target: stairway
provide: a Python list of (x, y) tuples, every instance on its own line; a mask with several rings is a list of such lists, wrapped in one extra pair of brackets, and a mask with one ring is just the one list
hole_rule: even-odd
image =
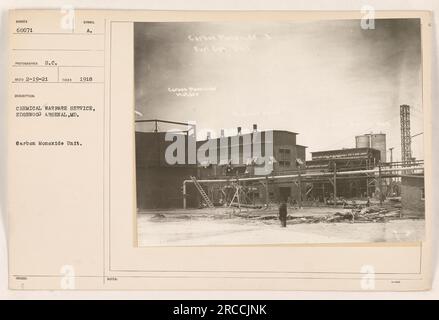
[(196, 177), (192, 176), (190, 177), (196, 187), (201, 195), (204, 201), (207, 205), (210, 208), (214, 208), (214, 206), (212, 202), (209, 198), (208, 196), (200, 184), (197, 180)]

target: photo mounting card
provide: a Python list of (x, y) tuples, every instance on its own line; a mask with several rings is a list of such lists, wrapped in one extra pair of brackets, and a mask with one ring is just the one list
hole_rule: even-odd
[(431, 13), (422, 11), (356, 12), (210, 12), (78, 10), (66, 7), (61, 10), (12, 10), (9, 16), (8, 191), (10, 289), (35, 289), (340, 290), (425, 290), (431, 286)]

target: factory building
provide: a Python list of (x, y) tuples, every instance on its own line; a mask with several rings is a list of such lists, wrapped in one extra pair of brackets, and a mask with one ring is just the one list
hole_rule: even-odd
[[(196, 141), (186, 130), (176, 135), (184, 141), (184, 162), (169, 164), (164, 157), (173, 141), (165, 141), (166, 133), (158, 131), (157, 120), (143, 120), (155, 122), (155, 130), (151, 132), (136, 131), (136, 170), (137, 204), (138, 209), (181, 207), (185, 198), (187, 207), (197, 207), (206, 202), (202, 193), (206, 193), (213, 205), (231, 204), (237, 195), (241, 197), (238, 202), (255, 205), (280, 202), (286, 200), (299, 203), (310, 201), (324, 201), (334, 198), (334, 189), (337, 198), (359, 198), (372, 197), (380, 189), (376, 177), (361, 174), (338, 177), (335, 184), (329, 175), (306, 175), (298, 179), (269, 179), (264, 177), (272, 176), (295, 175), (302, 173), (321, 173), (366, 170), (376, 168), (382, 164), (382, 157), (386, 157), (386, 134), (368, 134), (355, 137), (356, 148), (311, 152), (311, 160), (305, 161), (306, 146), (297, 144), (297, 133), (283, 130), (258, 130), (257, 125), (253, 125), (253, 131), (244, 133), (239, 126), (233, 135), (225, 136), (222, 129), (219, 137), (213, 139), (210, 132), (204, 139)], [(183, 196), (183, 182), (192, 178), (199, 180), (211, 180), (208, 184), (199, 185), (189, 182)], [(193, 162), (189, 161), (191, 150), (196, 152)], [(262, 177), (256, 180), (242, 180), (242, 178)], [(183, 124), (178, 122), (162, 121), (168, 123)]]
[[(237, 128), (236, 135), (225, 137), (223, 131), (219, 138), (212, 139), (209, 134), (204, 140), (196, 141), (196, 163), (190, 164), (188, 158), (190, 142), (188, 132), (182, 132), (181, 137), (185, 142), (184, 146), (185, 162), (178, 164), (168, 164), (165, 158), (166, 149), (174, 142), (165, 140), (166, 133), (157, 131), (157, 120), (151, 120), (156, 122), (156, 130), (149, 132), (136, 131), (135, 135), (136, 143), (136, 182), (137, 204), (138, 209), (181, 207), (183, 202), (182, 184), (184, 180), (188, 180), (192, 175), (198, 179), (220, 179), (228, 178), (239, 182), (239, 178), (269, 175), (278, 175), (296, 172), (298, 163), (305, 163), (305, 153), (306, 147), (296, 143), (297, 133), (280, 130), (258, 131), (255, 124), (251, 133), (242, 133), (241, 128)], [(292, 182), (272, 183), (267, 188), (261, 183), (242, 182), (241, 187), (246, 190), (246, 195), (254, 204), (266, 202), (268, 196), (270, 201), (275, 202), (291, 197), (298, 198), (298, 185)], [(206, 192), (214, 203), (225, 201), (226, 190), (219, 185), (211, 184)], [(187, 207), (198, 207), (201, 201), (199, 193), (193, 184), (189, 184), (186, 194)], [(198, 156), (203, 153), (203, 160)]]
[[(220, 138), (210, 139), (210, 133), (205, 141), (197, 141), (197, 150), (209, 141), (217, 149), (215, 161), (201, 162), (198, 169), (198, 179), (213, 179), (236, 178), (251, 177), (269, 175), (278, 175), (289, 174), (297, 172), (298, 162), (305, 163), (306, 146), (297, 144), (297, 133), (293, 132), (280, 130), (258, 131), (257, 126), (253, 124), (253, 132), (243, 134), (240, 127), (237, 128), (236, 135), (225, 137), (222, 130)], [(267, 190), (261, 182), (242, 182), (242, 186), (247, 190), (246, 195), (252, 204), (261, 204), (266, 202), (267, 198), (271, 202), (278, 202), (289, 198), (296, 199), (299, 193), (298, 184), (290, 182), (270, 182)], [(217, 187), (213, 186), (207, 192), (214, 202), (223, 201), (225, 190), (218, 191)], [(259, 144), (261, 149), (257, 149)]]
[(381, 158), (381, 151), (367, 147), (363, 148), (349, 148), (334, 150), (311, 152), (312, 160), (306, 162), (307, 169), (317, 170), (322, 169), (320, 170), (331, 169), (330, 165), (336, 164), (337, 171), (362, 170), (369, 169), (377, 166)]
[[(250, 176), (270, 174), (281, 174), (297, 170), (296, 159), (300, 159), (304, 163), (306, 146), (296, 144), (296, 139), (297, 133), (288, 131), (275, 130), (265, 131), (257, 131), (257, 126), (253, 125), (253, 132), (249, 133), (243, 134), (238, 126), (236, 135), (232, 136), (224, 136), (223, 131), (219, 138), (211, 139), (209, 133), (206, 140), (197, 141), (197, 150), (209, 141), (217, 151), (214, 159), (209, 161), (200, 163), (200, 179), (221, 178), (238, 175), (243, 176)], [(264, 174), (258, 173), (257, 168), (267, 165), (266, 161), (271, 169)]]
[[(381, 151), (371, 148), (366, 147), (364, 148), (355, 148), (334, 150), (311, 152), (312, 160), (306, 162), (306, 168), (307, 172), (333, 172), (335, 168), (336, 172), (364, 170), (375, 168), (380, 162), (381, 156)], [(362, 177), (354, 177), (352, 178), (338, 179), (336, 183), (337, 197), (350, 198), (360, 198), (372, 195), (375, 190), (375, 185), (369, 183), (369, 180)], [(310, 180), (311, 187), (309, 191), (306, 196), (313, 199), (323, 200), (332, 198), (334, 190), (333, 182), (326, 178), (319, 178)]]

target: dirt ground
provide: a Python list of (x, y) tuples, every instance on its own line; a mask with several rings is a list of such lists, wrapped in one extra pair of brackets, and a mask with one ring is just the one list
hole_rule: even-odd
[[(138, 239), (139, 246), (233, 245), (305, 243), (342, 243), (375, 242), (407, 242), (423, 240), (425, 225), (423, 219), (393, 219), (383, 222), (350, 222), (328, 223), (324, 222), (314, 223), (301, 223), (293, 222), (295, 217), (330, 215), (347, 209), (320, 207), (320, 208), (289, 209), (289, 220), (286, 228), (281, 228), (279, 220), (271, 218), (276, 215), (276, 210), (241, 211), (229, 208), (201, 209), (152, 210), (138, 213), (137, 217)], [(258, 219), (251, 219), (250, 216), (258, 216)]]

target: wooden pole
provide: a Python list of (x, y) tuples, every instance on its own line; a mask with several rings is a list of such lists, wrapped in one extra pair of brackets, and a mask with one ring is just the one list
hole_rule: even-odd
[(336, 206), (337, 189), (336, 180), (336, 164), (334, 161), (334, 169), (333, 182), (334, 198), (334, 206)]
[[(366, 178), (366, 197), (369, 198), (369, 180), (370, 179)], [(369, 165), (370, 161), (368, 158), (366, 161), (366, 169), (369, 169)]]
[(390, 149), (389, 147), (390, 153), (390, 166), (392, 169), (393, 157), (393, 149), (394, 149), (392, 146)]
[(370, 179), (366, 178), (366, 197), (369, 198), (369, 180)]
[[(390, 153), (390, 168), (394, 167), (393, 166), (393, 149), (394, 149), (392, 146), (390, 149), (389, 147)], [(391, 178), (390, 179), (390, 184), (389, 188), (391, 193), (393, 193), (393, 179), (394, 181), (393, 177)]]
[(268, 186), (268, 176), (266, 176), (265, 190), (265, 194), (266, 206), (268, 208), (269, 197)]
[(382, 190), (383, 188), (381, 174), (381, 163), (380, 161), (378, 165), (379, 169), (378, 173), (379, 185), (379, 195), (380, 205), (384, 204), (383, 203), (383, 192)]
[(186, 197), (187, 196), (186, 193), (186, 182), (183, 182), (183, 208), (185, 209), (187, 208)]
[(241, 209), (241, 205), (240, 192), (241, 191), (240, 187), (239, 178), (237, 178), (237, 196), (238, 204), (238, 208)]
[(302, 166), (298, 165), (298, 187), (299, 191), (298, 200), (299, 208), (302, 208), (302, 194), (301, 177), (301, 167)]

